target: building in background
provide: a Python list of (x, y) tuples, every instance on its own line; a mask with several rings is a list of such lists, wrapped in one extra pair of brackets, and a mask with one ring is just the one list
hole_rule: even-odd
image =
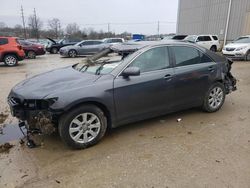
[(177, 27), (177, 34), (215, 34), (219, 36), (220, 40), (224, 41), (231, 41), (243, 35), (250, 35), (250, 0), (179, 0), (178, 16)]

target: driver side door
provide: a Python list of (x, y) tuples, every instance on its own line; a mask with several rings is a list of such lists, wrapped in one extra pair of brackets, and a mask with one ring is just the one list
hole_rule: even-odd
[(165, 47), (158, 47), (150, 49), (144, 52), (135, 58), (127, 67), (139, 67), (141, 72), (139, 76), (131, 76), (127, 78), (121, 75), (115, 78), (114, 83), (114, 98), (117, 116), (117, 120), (118, 124), (122, 124), (144, 119), (167, 113), (166, 111), (170, 110), (173, 105), (174, 94), (174, 90), (173, 77), (174, 71), (171, 64), (169, 56), (168, 47), (164, 46)]

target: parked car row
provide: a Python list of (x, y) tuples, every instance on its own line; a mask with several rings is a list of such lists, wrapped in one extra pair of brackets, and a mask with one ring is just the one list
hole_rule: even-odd
[(84, 55), (91, 55), (97, 53), (110, 46), (114, 44), (121, 43), (125, 42), (124, 41), (124, 39), (120, 38), (105, 38), (107, 39), (99, 40), (84, 40), (74, 45), (69, 45), (62, 47), (59, 51), (61, 56), (68, 57), (74, 57)]

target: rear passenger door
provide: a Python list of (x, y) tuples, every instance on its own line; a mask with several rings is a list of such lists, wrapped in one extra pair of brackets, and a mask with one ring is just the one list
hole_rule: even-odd
[(213, 80), (216, 74), (216, 63), (211, 60), (208, 56), (199, 50), (194, 47), (188, 46), (173, 46), (170, 48), (173, 57), (175, 78), (174, 77), (175, 87), (175, 103), (177, 108), (184, 108), (201, 104), (205, 95)]

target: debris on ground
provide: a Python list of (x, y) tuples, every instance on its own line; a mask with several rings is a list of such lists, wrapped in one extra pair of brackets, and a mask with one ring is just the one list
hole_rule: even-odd
[(8, 151), (15, 145), (13, 145), (9, 143), (5, 143), (5, 144), (0, 145), (0, 153), (6, 152), (10, 152)]
[(182, 120), (183, 119), (179, 118), (175, 121), (179, 122), (182, 121)]
[(152, 138), (163, 138), (165, 136), (155, 136)]
[(7, 119), (8, 115), (9, 114), (4, 114), (2, 111), (0, 114), (0, 124), (5, 123), (3, 122)]
[(60, 184), (61, 182), (59, 180), (55, 180), (56, 182), (56, 183)]
[(28, 176), (27, 174), (26, 174), (22, 176), (21, 179), (22, 179)]
[(240, 116), (239, 119), (241, 121), (243, 121), (247, 118), (245, 117), (244, 117)]

